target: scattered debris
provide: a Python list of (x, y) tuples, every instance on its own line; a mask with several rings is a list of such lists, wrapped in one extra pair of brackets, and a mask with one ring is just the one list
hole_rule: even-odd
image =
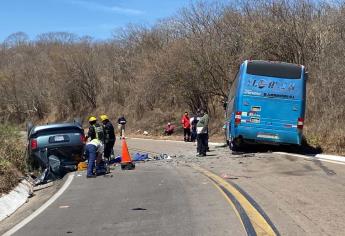
[(67, 205), (63, 205), (58, 207), (61, 209), (64, 209), (69, 208), (71, 207)]
[(38, 185), (33, 187), (33, 190), (34, 192), (37, 191), (44, 189), (45, 189), (54, 185), (54, 182), (47, 182), (49, 183)]
[(59, 179), (61, 179), (67, 172), (76, 170), (78, 166), (74, 165), (68, 165), (62, 164), (61, 158), (55, 155), (50, 153), (51, 151), (50, 149), (46, 148), (39, 152), (40, 157), (42, 161), (41, 166), (43, 170), (40, 174), (39, 176), (34, 179), (34, 184), (35, 186), (48, 183), (48, 182), (53, 181)]
[(133, 156), (132, 160), (135, 161), (144, 161), (148, 159), (149, 157), (150, 156), (146, 153), (135, 153)]
[(79, 171), (82, 171), (86, 170), (88, 165), (87, 162), (80, 162), (77, 167), (78, 172)]
[(109, 173), (102, 176), (105, 178), (113, 178), (114, 176), (115, 175)]
[(238, 179), (238, 177), (229, 175), (225, 173), (220, 176), (224, 179)]
[(114, 163), (120, 163), (122, 158), (120, 157), (122, 156), (117, 156), (116, 158), (110, 159), (109, 164), (112, 164), (117, 165)]
[(244, 154), (241, 156), (246, 157), (254, 157), (255, 155), (255, 153), (247, 153), (249, 154)]
[(148, 131), (144, 131), (143, 134), (143, 135), (147, 136), (149, 134)]
[(214, 148), (224, 148), (228, 146), (225, 142), (224, 144), (214, 146), (216, 147)]
[(177, 156), (169, 156), (168, 154), (163, 153), (158, 155), (157, 155), (152, 158), (152, 160), (171, 160), (174, 159), (172, 158)]

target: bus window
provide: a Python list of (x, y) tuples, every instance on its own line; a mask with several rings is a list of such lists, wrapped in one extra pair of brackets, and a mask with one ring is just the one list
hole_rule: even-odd
[(238, 83), (239, 77), (239, 73), (238, 71), (234, 80), (230, 89), (229, 96), (230, 98), (234, 98), (234, 96), (235, 96)]
[(232, 112), (235, 98), (238, 82), (240, 74), (241, 73), (237, 72), (236, 76), (230, 88), (229, 95), (229, 97), (227, 105), (227, 117), (231, 117), (230, 116)]
[(301, 67), (297, 65), (285, 63), (270, 62), (264, 61), (256, 61), (255, 63), (251, 62), (248, 63), (247, 68), (247, 74), (263, 76), (280, 78), (283, 79), (301, 79)]

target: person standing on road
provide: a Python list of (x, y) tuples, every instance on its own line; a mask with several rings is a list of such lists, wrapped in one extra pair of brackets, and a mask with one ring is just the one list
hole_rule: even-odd
[(103, 148), (103, 144), (96, 138), (93, 139), (87, 143), (85, 149), (85, 156), (88, 161), (87, 174), (86, 178), (95, 178), (96, 176), (95, 172), (94, 174), (95, 164), (96, 160), (101, 160), (102, 158)]
[(186, 142), (190, 141), (190, 134), (191, 136), (190, 129), (190, 120), (188, 115), (188, 111), (187, 113), (186, 111), (182, 117), (182, 118), (181, 122), (184, 130), (184, 141)]
[(119, 117), (118, 122), (118, 127), (120, 134), (120, 139), (125, 138), (125, 130), (126, 120), (124, 116), (125, 115), (123, 115)]
[(104, 158), (106, 158), (109, 162), (111, 154), (113, 150), (114, 145), (116, 140), (114, 128), (107, 115), (101, 115), (100, 118), (102, 122), (104, 131)]
[(200, 113), (202, 117), (200, 119), (197, 124), (197, 149), (198, 153), (197, 156), (206, 156), (208, 141), (208, 127), (209, 119), (208, 115), (205, 111), (204, 109), (201, 109)]
[(197, 137), (197, 128), (196, 130), (197, 126), (196, 128), (198, 122), (200, 118), (201, 117), (199, 117), (195, 114), (194, 116), (190, 118), (191, 130), (191, 142), (195, 142), (195, 141)]
[(92, 115), (89, 119), (89, 124), (90, 124), (87, 136), (86, 138), (91, 140), (96, 139), (100, 140), (103, 144), (104, 140), (104, 132), (103, 127), (99, 124), (97, 122), (97, 118), (93, 116)]

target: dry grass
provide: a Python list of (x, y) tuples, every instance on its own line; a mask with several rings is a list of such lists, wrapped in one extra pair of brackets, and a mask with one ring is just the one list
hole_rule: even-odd
[(319, 149), (321, 149), (323, 153), (341, 155), (345, 156), (345, 137), (344, 126), (337, 126), (339, 127), (331, 126), (331, 122), (322, 122), (315, 124), (310, 124), (305, 127), (304, 135), (305, 135), (307, 143), (312, 147)]
[(10, 126), (4, 125), (0, 125), (0, 194), (5, 193), (9, 191), (18, 184), (20, 178), (25, 170), (25, 161), (24, 150), (20, 136), (17, 130)]

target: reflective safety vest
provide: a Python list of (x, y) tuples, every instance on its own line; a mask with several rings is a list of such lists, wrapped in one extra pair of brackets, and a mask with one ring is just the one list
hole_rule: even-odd
[(93, 125), (95, 131), (96, 139), (100, 140), (102, 143), (104, 140), (104, 130), (102, 126), (98, 124), (94, 124), (96, 125)]

